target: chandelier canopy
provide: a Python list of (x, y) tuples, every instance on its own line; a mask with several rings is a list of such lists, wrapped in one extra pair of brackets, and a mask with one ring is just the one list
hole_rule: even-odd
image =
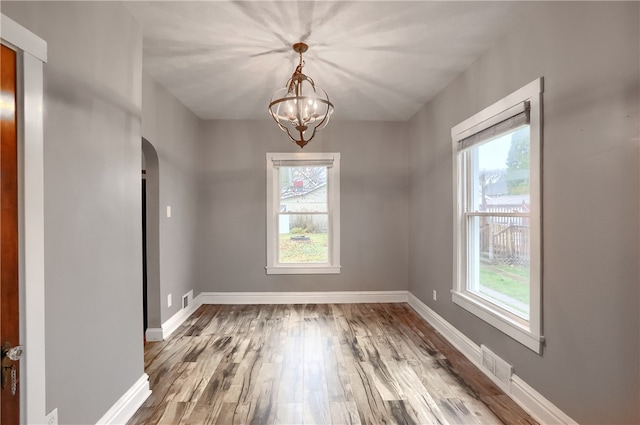
[(293, 50), (299, 54), (299, 63), (286, 85), (274, 93), (268, 108), (271, 115), (281, 129), (286, 132), (290, 139), (302, 148), (315, 136), (316, 132), (325, 128), (334, 109), (334, 105), (330, 102), (326, 91), (317, 86), (311, 78), (302, 73), (304, 62), (301, 55), (309, 49), (307, 44), (301, 42), (293, 45)]

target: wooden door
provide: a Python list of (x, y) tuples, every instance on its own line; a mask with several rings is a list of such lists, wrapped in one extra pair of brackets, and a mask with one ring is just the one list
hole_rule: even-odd
[[(18, 243), (19, 239), (18, 226), (18, 171), (16, 96), (16, 53), (5, 46), (1, 46), (0, 67), (0, 136), (1, 140), (0, 157), (0, 184), (1, 188), (0, 203), (0, 230), (1, 234), (0, 253), (0, 273), (1, 279), (0, 302), (0, 347), (18, 347), (19, 341), (19, 264)], [(3, 355), (2, 364), (3, 386), (0, 392), (0, 409), (1, 424), (19, 424), (20, 403), (19, 398), (19, 363)]]

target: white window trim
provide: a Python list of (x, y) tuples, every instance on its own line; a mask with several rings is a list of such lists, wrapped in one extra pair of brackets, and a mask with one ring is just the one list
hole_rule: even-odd
[[(266, 211), (267, 229), (267, 257), (266, 274), (339, 274), (341, 269), (340, 262), (340, 153), (306, 153), (266, 153), (266, 161), (267, 181), (266, 185), (267, 193)], [(275, 161), (333, 161), (333, 165), (327, 168), (328, 189), (327, 193), (328, 199), (329, 237), (329, 263), (295, 264), (281, 264), (278, 260), (278, 217), (277, 210), (280, 204), (279, 172), (279, 168), (273, 165)]]
[[(452, 294), (452, 301), (537, 353), (541, 353), (544, 339), (542, 335), (542, 301), (541, 297), (542, 279), (541, 272), (542, 250), (541, 179), (542, 159), (541, 153), (542, 143), (542, 105), (543, 79), (539, 78), (462, 122), (451, 129), (453, 160), (454, 262), (454, 278)], [(462, 198), (465, 194), (465, 182), (459, 178), (459, 172), (461, 157), (458, 153), (458, 141), (498, 122), (497, 117), (504, 116), (505, 112), (526, 101), (530, 102), (530, 159), (532, 166), (530, 172), (530, 195), (531, 199), (530, 222), (530, 307), (529, 322), (521, 319), (492, 303), (468, 291), (466, 287), (466, 245), (464, 215)]]

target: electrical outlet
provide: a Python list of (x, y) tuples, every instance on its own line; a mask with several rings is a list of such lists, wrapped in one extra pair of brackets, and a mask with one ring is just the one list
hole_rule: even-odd
[(189, 301), (189, 294), (187, 294), (182, 297), (182, 307), (183, 309), (188, 307)]
[(172, 294), (168, 294), (167, 299), (167, 303), (168, 307), (171, 307), (172, 305)]
[(167, 218), (171, 218), (172, 214), (172, 209), (170, 205), (169, 204), (166, 208), (166, 214)]
[(437, 291), (435, 290), (433, 290), (433, 300), (437, 300)]
[(52, 411), (46, 416), (45, 421), (46, 425), (58, 425), (58, 413), (57, 408)]

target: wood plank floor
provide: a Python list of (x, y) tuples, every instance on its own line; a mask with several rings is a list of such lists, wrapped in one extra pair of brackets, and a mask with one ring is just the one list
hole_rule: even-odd
[(131, 420), (128, 425), (171, 424), (199, 425), (216, 424), (500, 424), (536, 424), (532, 419), (406, 304), (344, 304), (310, 305), (205, 305), (190, 317), (168, 341), (147, 344), (145, 351), (145, 368), (150, 377), (152, 394)]

